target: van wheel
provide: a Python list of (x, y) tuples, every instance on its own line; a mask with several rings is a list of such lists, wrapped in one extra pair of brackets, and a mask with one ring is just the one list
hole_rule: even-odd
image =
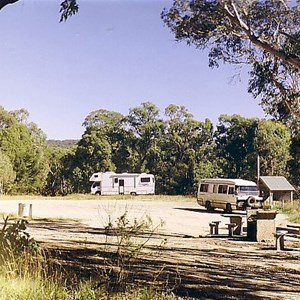
[(214, 209), (212, 206), (210, 201), (206, 201), (205, 203), (205, 207), (207, 210), (208, 211), (213, 211)]
[(232, 212), (232, 207), (230, 203), (227, 203), (226, 205), (225, 212), (230, 213)]

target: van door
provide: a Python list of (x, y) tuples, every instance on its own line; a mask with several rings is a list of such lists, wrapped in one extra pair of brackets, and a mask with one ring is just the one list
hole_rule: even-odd
[(119, 194), (124, 194), (124, 179), (119, 179)]

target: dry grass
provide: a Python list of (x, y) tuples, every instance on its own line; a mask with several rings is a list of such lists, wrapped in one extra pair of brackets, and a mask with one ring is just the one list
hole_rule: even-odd
[(288, 216), (288, 220), (291, 222), (296, 223), (300, 223), (300, 200), (298, 199), (296, 200), (294, 200), (293, 203), (284, 203), (276, 204), (276, 206), (275, 207)]
[(169, 195), (139, 195), (135, 196), (129, 195), (121, 195), (103, 196), (87, 194), (72, 194), (65, 196), (47, 197), (39, 195), (0, 195), (0, 203), (2, 199), (3, 200), (20, 200), (18, 199), (27, 200), (35, 200), (33, 199), (39, 200), (43, 199), (48, 200), (101, 200), (99, 199), (106, 200), (126, 200), (130, 199), (135, 200), (151, 200), (155, 201), (156, 200), (186, 202), (195, 201), (196, 197), (194, 196)]

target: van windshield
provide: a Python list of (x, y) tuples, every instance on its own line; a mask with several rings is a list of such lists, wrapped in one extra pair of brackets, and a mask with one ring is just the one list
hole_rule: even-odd
[(100, 182), (98, 181), (94, 182), (93, 181), (92, 188), (94, 188), (100, 186)]

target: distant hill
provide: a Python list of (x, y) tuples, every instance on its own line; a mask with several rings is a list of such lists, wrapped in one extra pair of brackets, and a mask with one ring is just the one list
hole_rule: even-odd
[(47, 144), (51, 147), (64, 148), (71, 148), (75, 146), (76, 146), (76, 145), (78, 141), (79, 140), (47, 140)]

